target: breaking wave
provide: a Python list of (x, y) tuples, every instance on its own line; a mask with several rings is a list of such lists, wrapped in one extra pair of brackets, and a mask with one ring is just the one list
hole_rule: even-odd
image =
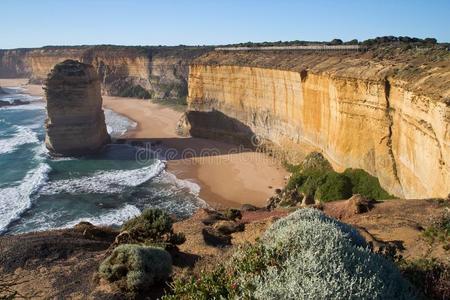
[(105, 119), (108, 133), (114, 138), (117, 138), (124, 135), (128, 130), (136, 128), (137, 124), (137, 123), (124, 116), (113, 111), (109, 109), (105, 109), (104, 111), (105, 115)]
[(3, 139), (0, 139), (0, 154), (3, 154), (13, 152), (18, 147), (25, 144), (37, 143), (39, 142), (38, 135), (34, 132), (30, 128), (21, 126), (14, 125), (15, 131), (14, 135), (15, 136)]
[(58, 180), (50, 182), (41, 189), (40, 193), (49, 195), (53, 194), (68, 193), (74, 194), (77, 193), (117, 193), (122, 192), (125, 187), (134, 187), (142, 184), (159, 175), (165, 169), (165, 163), (158, 160), (155, 163), (149, 166), (138, 169), (128, 170), (124, 170), (102, 171), (95, 173), (91, 176), (85, 176), (78, 178)]
[(85, 217), (80, 218), (74, 221), (68, 223), (60, 228), (68, 228), (72, 227), (81, 222), (88, 222), (97, 225), (112, 226), (110, 225), (118, 226), (122, 225), (126, 221), (136, 216), (140, 215), (141, 211), (135, 206), (130, 204), (126, 204), (125, 206), (119, 209), (113, 210), (99, 216)]
[(44, 163), (40, 163), (38, 167), (28, 172), (25, 177), (18, 186), (0, 189), (0, 234), (3, 233), (11, 222), (19, 218), (24, 211), (31, 207), (32, 203), (32, 196), (35, 194), (44, 186), (48, 179), (48, 174), (51, 170), (50, 166)]

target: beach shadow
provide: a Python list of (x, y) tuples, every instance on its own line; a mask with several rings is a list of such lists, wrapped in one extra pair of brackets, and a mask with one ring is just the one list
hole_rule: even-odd
[(117, 144), (126, 144), (142, 150), (140, 154), (151, 153), (156, 153), (158, 157), (162, 157), (167, 160), (179, 160), (193, 158), (229, 155), (247, 152), (255, 152), (254, 148), (247, 147), (241, 144), (233, 144), (210, 139), (190, 137), (185, 138), (181, 137), (179, 138), (131, 138), (119, 139), (114, 142)]
[(114, 143), (121, 144), (127, 144), (132, 146), (150, 150), (150, 152), (157, 152), (167, 160), (177, 160), (191, 158), (229, 155), (247, 152), (255, 152), (259, 145), (258, 136), (252, 131), (250, 127), (238, 120), (230, 117), (219, 111), (214, 110), (209, 112), (192, 111), (188, 112), (185, 116), (190, 125), (190, 137), (159, 138), (155, 137), (143, 138), (128, 138), (116, 139)]

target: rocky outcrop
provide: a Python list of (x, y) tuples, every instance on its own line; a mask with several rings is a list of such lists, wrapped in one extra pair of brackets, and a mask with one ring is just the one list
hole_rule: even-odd
[(239, 141), (258, 135), (258, 141), (266, 142), (270, 147), (284, 152), (289, 160), (298, 161), (304, 157), (306, 149), (316, 149), (322, 152), (338, 171), (348, 168), (361, 168), (378, 177), (383, 188), (392, 194), (409, 198), (446, 197), (450, 187), (450, 102), (449, 79), (450, 61), (445, 55), (435, 61), (426, 57), (421, 61), (415, 61), (411, 58), (394, 60), (370, 58), (371, 53), (357, 54), (332, 54), (289, 52), (258, 53), (248, 52), (222, 53), (217, 51), (200, 57), (190, 68), (188, 101), (190, 109), (181, 125), (185, 124), (193, 136), (234, 138)]
[(100, 91), (100, 83), (96, 70), (90, 65), (85, 64), (72, 60), (67, 60), (64, 62), (56, 65), (48, 76), (46, 83), (47, 112), (46, 129), (46, 136), (45, 143), (47, 148), (54, 154), (70, 156), (82, 155), (96, 152), (111, 140), (106, 129), (104, 113), (102, 109), (102, 99)]
[(78, 47), (47, 47), (36, 49), (10, 50), (0, 50), (0, 78), (29, 77), (32, 83), (42, 83), (54, 65), (69, 59), (79, 60), (84, 63), (92, 64), (98, 73), (103, 93), (112, 96), (141, 97), (150, 97), (162, 99), (169, 98), (181, 98), (187, 95), (188, 64), (195, 58), (209, 50), (205, 47), (134, 47), (112, 46), (80, 46)]

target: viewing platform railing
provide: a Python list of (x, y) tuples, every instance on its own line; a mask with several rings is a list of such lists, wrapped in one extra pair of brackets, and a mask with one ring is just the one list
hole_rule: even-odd
[(367, 50), (367, 47), (359, 45), (308, 45), (306, 46), (272, 46), (250, 47), (216, 47), (214, 51), (253, 51), (288, 50), (302, 50), (325, 51), (363, 51)]

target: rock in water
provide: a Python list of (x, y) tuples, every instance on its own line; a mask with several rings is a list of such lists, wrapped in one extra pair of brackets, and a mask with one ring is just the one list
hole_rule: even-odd
[(47, 109), (46, 132), (45, 144), (52, 154), (75, 156), (98, 152), (105, 144), (110, 143), (110, 138), (107, 132), (104, 114), (102, 107), (102, 101), (100, 83), (98, 76), (93, 66), (72, 60), (67, 60), (56, 65), (47, 77), (46, 86)]

